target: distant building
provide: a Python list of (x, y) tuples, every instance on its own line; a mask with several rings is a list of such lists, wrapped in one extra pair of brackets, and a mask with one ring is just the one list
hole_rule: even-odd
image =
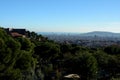
[(26, 29), (15, 29), (11, 28), (8, 28), (4, 29), (4, 30), (13, 37), (28, 37), (28, 33), (27, 33)]

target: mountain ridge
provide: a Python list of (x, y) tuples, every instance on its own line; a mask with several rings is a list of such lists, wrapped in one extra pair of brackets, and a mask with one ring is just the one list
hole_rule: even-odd
[(83, 33), (82, 36), (93, 36), (106, 37), (106, 36), (109, 37), (120, 37), (120, 33), (109, 32), (105, 31), (92, 31), (94, 32)]

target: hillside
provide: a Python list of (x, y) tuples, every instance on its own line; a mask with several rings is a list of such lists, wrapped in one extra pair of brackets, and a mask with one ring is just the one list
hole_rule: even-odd
[(90, 32), (86, 33), (80, 35), (85, 36), (92, 36), (105, 37), (120, 37), (120, 33), (107, 32), (101, 31), (92, 31), (94, 32)]

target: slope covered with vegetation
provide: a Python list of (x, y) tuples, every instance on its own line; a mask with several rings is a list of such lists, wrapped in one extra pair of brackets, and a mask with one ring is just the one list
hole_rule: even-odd
[(95, 79), (102, 80), (109, 80), (115, 78), (119, 78), (120, 76), (120, 46), (118, 45), (114, 45), (106, 47), (100, 48), (91, 48), (83, 47), (72, 44), (73, 45), (55, 43), (54, 41), (49, 40), (46, 38), (33, 32), (29, 32), (30, 36), (29, 38), (17, 37), (19, 38), (14, 38), (9, 35), (1, 28), (0, 31), (0, 80), (64, 80), (64, 76), (68, 74), (77, 74), (80, 76), (80, 80), (97, 80)]

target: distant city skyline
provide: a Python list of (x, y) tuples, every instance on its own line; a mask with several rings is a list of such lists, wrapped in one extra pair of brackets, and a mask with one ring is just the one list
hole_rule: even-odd
[(40, 32), (78, 32), (82, 33), (94, 31), (104, 31), (111, 32), (120, 33), (120, 0), (0, 0), (1, 5), (0, 6), (1, 13), (0, 14), (0, 25), (1, 27), (10, 28), (23, 28), (27, 29), (31, 31)]

